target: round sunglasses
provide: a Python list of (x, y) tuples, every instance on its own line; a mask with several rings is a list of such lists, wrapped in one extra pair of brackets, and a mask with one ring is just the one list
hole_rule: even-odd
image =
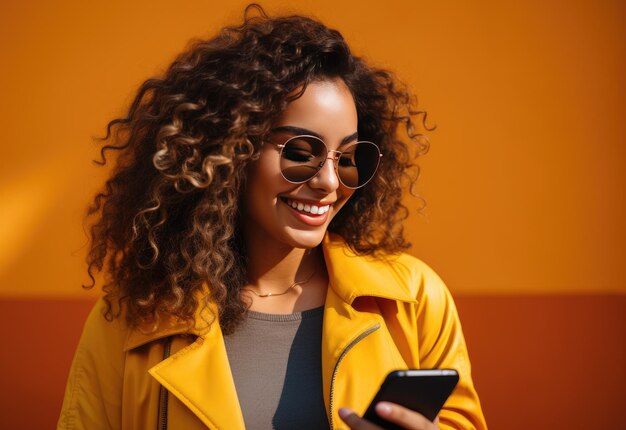
[(298, 135), (288, 139), (282, 144), (275, 144), (280, 150), (280, 168), (282, 176), (289, 182), (296, 184), (304, 183), (316, 176), (324, 165), (327, 159), (332, 158), (340, 182), (346, 187), (352, 189), (357, 189), (367, 184), (374, 176), (378, 168), (382, 155), (377, 145), (368, 141), (359, 141), (345, 146), (343, 151), (329, 150), (324, 141), (313, 135)]

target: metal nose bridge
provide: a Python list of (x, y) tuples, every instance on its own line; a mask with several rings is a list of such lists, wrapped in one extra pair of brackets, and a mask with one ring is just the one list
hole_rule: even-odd
[[(327, 148), (327, 153), (326, 158), (321, 161), (320, 162), (318, 166), (320, 170), (324, 165), (326, 161), (326, 160), (330, 159), (333, 161), (333, 165), (336, 171), (338, 167), (338, 166), (337, 162), (343, 153), (342, 151), (332, 150), (328, 150)], [(334, 154), (330, 155), (332, 154), (330, 153), (336, 153)]]

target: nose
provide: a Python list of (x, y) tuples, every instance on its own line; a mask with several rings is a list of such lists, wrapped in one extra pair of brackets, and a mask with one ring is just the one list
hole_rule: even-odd
[(318, 172), (312, 179), (308, 181), (310, 187), (324, 192), (325, 193), (330, 193), (336, 191), (340, 184), (336, 169), (337, 158), (335, 152), (337, 151), (329, 151), (327, 158), (324, 163), (324, 164)]

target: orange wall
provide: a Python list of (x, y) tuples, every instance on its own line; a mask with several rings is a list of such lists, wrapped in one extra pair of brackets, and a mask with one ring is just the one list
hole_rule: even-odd
[[(402, 1), (381, 2), (321, 0), (308, 7), (295, 7), (277, 0), (264, 2), (269, 12), (298, 11), (313, 14), (341, 30), (357, 52), (386, 67), (390, 67), (413, 86), (438, 129), (432, 136), (432, 152), (422, 161), (423, 175), (419, 190), (429, 203), (425, 216), (413, 215), (407, 228), (414, 244), (413, 253), (428, 261), (456, 292), (472, 294), (626, 292), (626, 273), (618, 267), (626, 255), (625, 131), (626, 67), (624, 54), (626, 5), (618, 1), (438, 2)], [(163, 1), (102, 2), (30, 0), (0, 3), (0, 40), (3, 59), (0, 70), (2, 134), (0, 181), (0, 296), (83, 296), (79, 284), (85, 280), (83, 261), (85, 239), (81, 224), (83, 209), (105, 175), (89, 163), (97, 154), (90, 137), (102, 134), (106, 121), (122, 112), (139, 82), (164, 68), (190, 37), (210, 35), (220, 26), (238, 21), (244, 2), (188, 1), (176, 4)]]

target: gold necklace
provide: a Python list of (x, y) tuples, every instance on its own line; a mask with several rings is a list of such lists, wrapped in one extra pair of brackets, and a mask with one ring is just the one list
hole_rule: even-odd
[(263, 298), (283, 295), (287, 293), (293, 288), (298, 285), (301, 285), (306, 283), (315, 275), (316, 271), (315, 269), (305, 280), (300, 281), (296, 281), (290, 285), (287, 289), (280, 293), (271, 293), (273, 292), (265, 293), (259, 293), (253, 290), (254, 289), (246, 288), (258, 297)]

